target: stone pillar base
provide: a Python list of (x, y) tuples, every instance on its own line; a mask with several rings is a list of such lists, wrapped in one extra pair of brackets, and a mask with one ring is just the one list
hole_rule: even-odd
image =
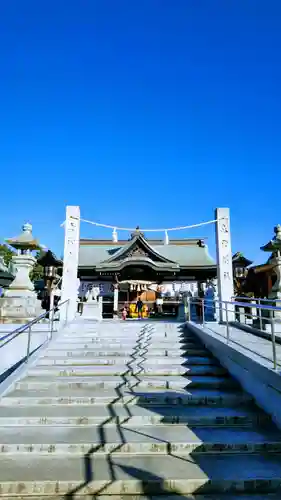
[(82, 315), (83, 319), (96, 320), (102, 320), (102, 302), (93, 302), (89, 303), (85, 302), (83, 305), (83, 311)]
[(179, 321), (185, 322), (186, 320), (186, 312), (184, 304), (179, 304), (177, 319)]
[(10, 296), (0, 299), (0, 323), (17, 323), (24, 324), (34, 319), (44, 313), (44, 311), (41, 307), (41, 303), (35, 295), (28, 296), (20, 296), (16, 297)]

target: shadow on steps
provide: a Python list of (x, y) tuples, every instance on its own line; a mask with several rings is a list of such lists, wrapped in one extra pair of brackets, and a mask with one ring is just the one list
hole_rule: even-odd
[[(192, 431), (203, 441), (194, 450), (184, 455), (178, 455), (174, 452), (172, 443), (159, 439), (159, 443), (166, 445), (166, 463), (161, 454), (147, 460), (148, 465), (146, 469), (136, 466), (137, 459), (134, 455), (125, 457), (118, 453), (127, 442), (124, 433), (126, 423), (133, 415), (129, 404), (124, 402), (124, 391), (137, 400), (137, 406), (148, 407), (161, 414), (161, 408), (187, 408), (191, 405), (202, 407), (210, 406), (215, 407), (219, 405), (219, 398), (203, 398), (192, 402), (193, 390), (180, 391), (146, 392), (140, 391), (139, 386), (141, 380), (142, 364), (147, 358), (150, 337), (147, 336), (146, 350), (143, 352), (143, 339), (141, 335), (131, 355), (131, 360), (127, 363), (126, 370), (121, 374), (122, 382), (115, 390), (117, 396), (107, 405), (109, 417), (99, 427), (99, 444), (92, 448), (83, 458), (84, 477), (85, 481), (79, 487), (65, 495), (65, 499), (73, 499), (87, 491), (94, 498), (105, 495), (115, 495), (123, 499), (152, 499), (159, 496), (168, 500), (175, 495), (175, 499), (209, 498), (218, 500), (240, 498), (244, 500), (251, 498), (258, 500), (271, 497), (270, 492), (277, 492), (281, 499), (281, 460), (278, 454), (262, 454), (266, 449), (261, 446), (260, 454), (250, 453), (251, 442), (238, 443), (226, 442), (215, 442), (211, 454), (205, 441), (208, 431), (211, 439), (214, 430), (212, 425), (192, 426)], [(116, 424), (121, 442), (105, 456), (110, 479), (103, 487), (94, 486), (94, 482), (99, 480), (95, 472), (95, 459), (106, 441), (105, 426), (114, 420)], [(181, 356), (185, 358), (188, 353), (187, 343), (191, 340), (191, 335), (179, 327), (183, 352)], [(258, 408), (254, 409), (260, 416), (255, 423), (259, 424), (259, 431), (268, 430), (269, 419)], [(117, 491), (113, 488), (120, 480), (121, 471), (128, 481), (137, 480), (137, 491), (127, 483)], [(119, 424), (115, 407), (120, 404), (125, 408), (128, 416)], [(135, 378), (135, 384), (128, 389), (127, 375)], [(133, 367), (138, 359), (139, 372), (132, 375)], [(164, 471), (159, 470), (162, 464), (168, 466)], [(248, 399), (241, 397), (241, 407)], [(163, 423), (168, 415), (163, 411)], [(217, 423), (225, 424), (218, 419)], [(186, 402), (186, 396), (191, 399)], [(141, 432), (131, 429), (137, 433)], [(144, 437), (149, 435), (143, 433)], [(197, 345), (198, 340), (194, 339)]]

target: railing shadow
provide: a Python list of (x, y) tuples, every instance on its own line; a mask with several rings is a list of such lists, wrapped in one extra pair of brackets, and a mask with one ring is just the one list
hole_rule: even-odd
[[(130, 387), (130, 391), (133, 396), (133, 390), (138, 386), (141, 381), (138, 375), (143, 372), (142, 362), (146, 360), (146, 356), (145, 355), (148, 351), (149, 340), (151, 339), (151, 334), (146, 336), (149, 329), (149, 325), (144, 325), (141, 330), (135, 346), (130, 356), (131, 360), (126, 364), (127, 368), (120, 376), (122, 381), (115, 389), (117, 395), (107, 406), (109, 414), (108, 418), (98, 426), (98, 431), (100, 444), (95, 446), (84, 455), (84, 470), (85, 482), (75, 489), (65, 495), (65, 499), (74, 499), (77, 493), (95, 479), (92, 464), (92, 459), (95, 453), (103, 449), (103, 443), (106, 443), (105, 426), (110, 423), (116, 422), (116, 427), (118, 431), (121, 442), (109, 453), (107, 455), (107, 461), (111, 476), (112, 483), (116, 480), (113, 461), (112, 454), (117, 452), (127, 443), (117, 414), (114, 407), (115, 404), (122, 403), (123, 398), (122, 389), (126, 387), (128, 382), (127, 378), (130, 374), (135, 380), (134, 385)], [(129, 420), (132, 416), (129, 406), (130, 405), (123, 403), (127, 413), (127, 418), (122, 420), (122, 424)], [(137, 373), (134, 372), (132, 364), (139, 359), (141, 360), (137, 363), (139, 369)], [(100, 491), (94, 494), (101, 494), (103, 490), (102, 488)]]
[[(22, 365), (27, 361), (27, 357), (26, 356), (20, 359), (20, 360), (10, 367), (0, 374), (0, 384), (3, 382), (10, 376)], [(43, 344), (37, 347), (30, 352), (30, 357), (36, 353), (42, 346)]]

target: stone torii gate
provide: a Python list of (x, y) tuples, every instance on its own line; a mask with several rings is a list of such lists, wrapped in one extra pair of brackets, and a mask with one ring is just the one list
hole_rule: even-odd
[[(61, 302), (68, 300), (68, 303), (62, 306), (61, 313), (61, 321), (64, 323), (72, 321), (76, 315), (77, 305), (77, 282), (80, 235), (80, 206), (66, 206), (66, 218), (64, 226), (65, 233), (64, 246), (63, 272), (62, 285)], [(230, 217), (229, 208), (217, 208), (215, 211), (217, 262), (218, 296), (220, 301), (230, 302), (234, 294), (233, 279), (231, 242), (230, 221)], [(225, 305), (220, 309), (219, 320), (224, 322), (226, 318)], [(229, 306), (228, 319), (230, 321), (234, 319), (234, 311)]]
[(61, 307), (60, 320), (63, 324), (67, 323), (73, 320), (76, 314), (77, 308), (77, 284), (78, 264), (79, 254), (80, 232), (80, 206), (66, 206), (66, 218), (64, 226), (65, 235), (64, 242), (63, 272), (62, 283), (61, 302), (69, 301)]
[[(218, 297), (219, 301), (222, 301), (219, 311), (219, 318), (220, 322), (226, 321), (226, 306), (223, 302), (230, 302), (234, 295), (233, 275), (232, 256), (231, 242), (230, 221), (230, 212), (229, 208), (218, 208), (215, 210), (216, 230), (216, 240), (217, 262)], [(234, 307), (228, 306), (228, 321), (234, 321)]]

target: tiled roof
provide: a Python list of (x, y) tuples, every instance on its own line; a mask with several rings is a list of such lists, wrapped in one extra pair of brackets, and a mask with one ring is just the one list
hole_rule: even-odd
[[(188, 244), (186, 245), (174, 245), (171, 243), (167, 245), (152, 245), (152, 248), (162, 256), (172, 261), (177, 263), (181, 266), (192, 267), (205, 267), (216, 266), (215, 262), (209, 254), (206, 246), (201, 248), (195, 244), (193, 245)], [(84, 267), (93, 267), (100, 263), (110, 258), (120, 250), (121, 246), (111, 244), (105, 245), (97, 245), (93, 244), (81, 245), (79, 252), (79, 266)]]

